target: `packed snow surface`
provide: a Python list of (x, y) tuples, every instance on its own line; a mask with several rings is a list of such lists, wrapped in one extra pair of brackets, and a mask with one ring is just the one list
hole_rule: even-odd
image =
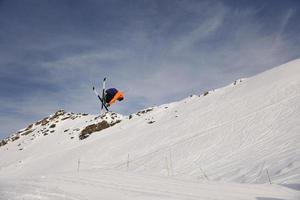
[(295, 60), (253, 77), (239, 80), (223, 88), (186, 98), (181, 101), (145, 109), (129, 116), (123, 116), (113, 113), (107, 113), (101, 116), (69, 113), (60, 111), (20, 131), (1, 143), (0, 152), (0, 199), (55, 199), (66, 199), (74, 200), (85, 199), (186, 199), (235, 200), (239, 199), (264, 200), (300, 200), (300, 60)]

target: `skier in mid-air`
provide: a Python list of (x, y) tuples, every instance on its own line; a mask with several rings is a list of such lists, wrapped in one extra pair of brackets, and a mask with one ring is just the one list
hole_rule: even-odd
[(101, 103), (101, 113), (103, 108), (105, 108), (107, 112), (108, 110), (109, 112), (108, 107), (110, 106), (116, 102), (118, 99), (118, 101), (122, 101), (124, 98), (123, 93), (115, 88), (110, 88), (106, 90), (105, 91), (106, 76), (103, 80), (103, 82), (102, 97), (96, 90), (94, 86), (93, 89), (94, 92), (97, 96)]
[(110, 88), (110, 89), (105, 90), (105, 94), (104, 99), (105, 102), (108, 107), (112, 105), (116, 100), (121, 101), (124, 99), (122, 92), (114, 88)]

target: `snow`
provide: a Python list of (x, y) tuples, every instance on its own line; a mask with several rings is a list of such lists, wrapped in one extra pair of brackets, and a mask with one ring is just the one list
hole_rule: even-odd
[(72, 173), (62, 173), (41, 177), (33, 177), (12, 182), (6, 182), (4, 188), (5, 192), (1, 192), (8, 197), (14, 196), (18, 193), (18, 199), (125, 199), (199, 199), (262, 199), (266, 199), (270, 196), (275, 199), (296, 199), (297, 193), (290, 189), (276, 185), (260, 185), (246, 184), (224, 183), (189, 181), (178, 180), (171, 178), (155, 176), (139, 175), (129, 172), (123, 172), (112, 170), (98, 170), (93, 170), (83, 171), (76, 174)]
[[(7, 144), (0, 147), (0, 199), (196, 199), (218, 199), (233, 200), (237, 199), (272, 200), (287, 199), (300, 200), (300, 59), (288, 63), (247, 79), (240, 79), (225, 87), (211, 91), (204, 95), (192, 96), (181, 101), (150, 108), (128, 116), (123, 116), (112, 113), (108, 113), (104, 116), (63, 113), (46, 125), (33, 125), (29, 130), (34, 130), (24, 136), (25, 129), (19, 131), (20, 138), (14, 141), (8, 140)], [(84, 140), (79, 139), (80, 132), (89, 125), (98, 123), (104, 120), (115, 125), (92, 134)], [(49, 128), (54, 123), (55, 127)]]

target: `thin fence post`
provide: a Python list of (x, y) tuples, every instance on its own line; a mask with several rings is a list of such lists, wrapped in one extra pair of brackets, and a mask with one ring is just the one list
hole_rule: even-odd
[(79, 157), (78, 162), (77, 172), (79, 172), (80, 166), (80, 159)]
[(166, 157), (165, 157), (166, 163), (166, 167), (168, 174), (169, 177), (170, 175), (170, 171), (168, 162), (168, 158)]
[(269, 174), (268, 169), (266, 169), (267, 174), (268, 178), (270, 184), (272, 184)]
[(129, 168), (130, 156), (128, 152), (127, 163), (127, 170), (129, 170)]
[(171, 175), (173, 176), (174, 173), (173, 168), (172, 158), (171, 149), (170, 152), (170, 156), (169, 154), (170, 158), (170, 165)]

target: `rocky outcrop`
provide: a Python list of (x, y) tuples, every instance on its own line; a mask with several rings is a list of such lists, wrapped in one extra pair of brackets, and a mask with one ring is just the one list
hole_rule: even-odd
[(129, 119), (132, 119), (136, 114), (136, 116), (140, 116), (145, 114), (154, 110), (154, 108), (152, 107), (149, 108), (141, 110), (134, 114), (129, 115)]
[(82, 140), (88, 137), (93, 133), (110, 127), (113, 126), (118, 123), (122, 121), (120, 120), (118, 120), (114, 122), (109, 123), (105, 120), (104, 120), (100, 122), (99, 123), (90, 125), (84, 128), (79, 135), (79, 139)]
[[(63, 110), (58, 110), (58, 111), (49, 116), (42, 119), (34, 123), (2, 140), (0, 140), (0, 146), (3, 146), (9, 143), (17, 140), (24, 137), (24, 140), (21, 141), (20, 144), (27, 140), (33, 140), (41, 136), (45, 136), (52, 135), (52, 133), (64, 134), (73, 139), (77, 136), (81, 140), (86, 138), (93, 133), (113, 126), (121, 121), (122, 116), (116, 113), (109, 112), (98, 116), (93, 118), (88, 116), (88, 114), (84, 113), (67, 113)], [(67, 126), (64, 125), (67, 124)]]

